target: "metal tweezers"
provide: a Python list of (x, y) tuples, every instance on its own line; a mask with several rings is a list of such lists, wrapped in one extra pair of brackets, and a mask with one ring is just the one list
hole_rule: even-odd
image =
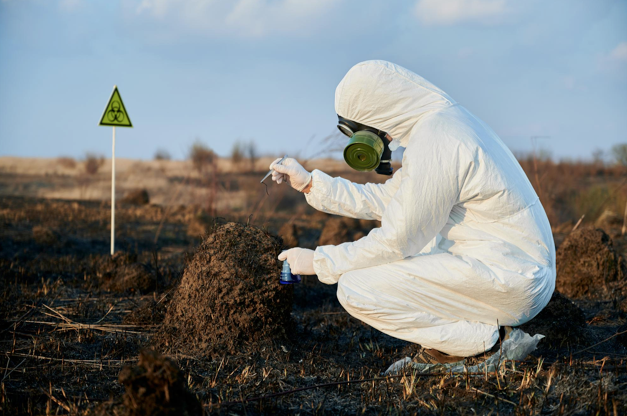
[[(262, 183), (271, 175), (274, 170), (275, 169), (270, 169), (270, 170), (264, 177), (260, 182), (261, 183)], [(276, 165), (281, 164), (283, 160), (284, 160), (289, 156), (285, 155), (274, 165)]]

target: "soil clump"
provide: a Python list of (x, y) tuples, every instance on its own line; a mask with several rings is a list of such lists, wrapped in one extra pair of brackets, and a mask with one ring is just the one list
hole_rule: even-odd
[(187, 236), (196, 238), (200, 238), (206, 235), (210, 231), (213, 224), (215, 220), (204, 210), (200, 210), (192, 215), (188, 220)]
[(585, 227), (571, 233), (560, 246), (556, 253), (557, 267), (557, 274), (556, 289), (562, 293), (572, 298), (604, 298), (612, 295), (613, 290), (612, 283), (622, 280), (625, 275), (625, 265), (622, 257), (617, 254), (611, 239), (603, 230)]
[(203, 415), (202, 406), (194, 394), (187, 389), (183, 374), (172, 360), (150, 350), (142, 350), (137, 365), (127, 366), (120, 371), (118, 379), (125, 389), (122, 401), (106, 403), (95, 412), (98, 415), (113, 415), (136, 416), (152, 415), (169, 416), (190, 416)]
[(32, 232), (33, 240), (37, 243), (41, 245), (49, 245), (47, 246), (53, 245), (59, 241), (60, 239), (59, 233), (52, 229), (53, 228), (37, 225), (33, 227)]
[(137, 189), (139, 190), (134, 190), (125, 195), (120, 202), (132, 205), (136, 205), (140, 206), (142, 205), (146, 205), (150, 203), (150, 198), (147, 189)]
[(158, 282), (158, 274), (148, 265), (138, 262), (136, 255), (123, 252), (119, 252), (110, 258), (105, 259), (98, 273), (102, 281), (102, 288), (106, 290), (121, 293), (129, 292), (134, 293), (147, 293), (154, 290), (157, 286)]
[(294, 248), (299, 246), (298, 231), (296, 225), (292, 223), (286, 223), (279, 229), (278, 234), (283, 240), (283, 247), (286, 249)]
[(281, 265), (277, 258), (281, 251), (283, 244), (281, 239), (253, 226), (230, 222), (216, 227), (207, 237), (188, 264), (180, 284), (168, 307), (163, 327), (157, 337), (158, 343), (173, 350), (188, 354), (213, 357), (223, 353), (237, 353), (247, 344), (267, 339), (284, 338), (292, 325), (290, 314), (292, 309), (293, 287), (279, 284)]
[(338, 218), (332, 217), (327, 220), (322, 231), (318, 244), (319, 246), (330, 245), (338, 245), (347, 242), (351, 242), (359, 239), (368, 234), (370, 230), (380, 225), (379, 221), (360, 220), (349, 218)]
[(546, 337), (539, 343), (539, 349), (543, 349), (554, 350), (576, 345), (581, 345), (589, 340), (587, 333), (587, 325), (583, 311), (569, 299), (557, 291), (555, 291), (546, 307), (535, 317), (530, 321), (520, 326), (520, 329), (532, 335), (537, 334), (541, 334)]

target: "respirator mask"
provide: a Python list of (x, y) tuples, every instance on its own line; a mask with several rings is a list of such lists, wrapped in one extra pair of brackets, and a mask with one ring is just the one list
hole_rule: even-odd
[(355, 170), (364, 172), (375, 170), (378, 174), (387, 175), (392, 175), (393, 171), (391, 164), (391, 152), (386, 132), (346, 119), (338, 115), (338, 129), (350, 139), (343, 152), (344, 159), (349, 166)]

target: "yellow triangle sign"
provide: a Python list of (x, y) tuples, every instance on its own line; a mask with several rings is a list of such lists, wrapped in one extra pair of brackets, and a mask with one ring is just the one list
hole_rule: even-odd
[(130, 119), (117, 88), (115, 85), (113, 92), (106, 107), (99, 124), (101, 126), (133, 127)]

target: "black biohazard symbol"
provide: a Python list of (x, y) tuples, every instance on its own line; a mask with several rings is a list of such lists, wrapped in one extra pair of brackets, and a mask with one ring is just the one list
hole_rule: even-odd
[(133, 127), (128, 113), (116, 86), (106, 106), (99, 123), (102, 126)]
[(121, 107), (119, 102), (115, 101), (114, 100), (111, 104), (110, 109), (107, 113), (107, 117), (110, 122), (116, 122), (121, 123), (124, 119), (125, 116), (123, 111), (119, 108)]

